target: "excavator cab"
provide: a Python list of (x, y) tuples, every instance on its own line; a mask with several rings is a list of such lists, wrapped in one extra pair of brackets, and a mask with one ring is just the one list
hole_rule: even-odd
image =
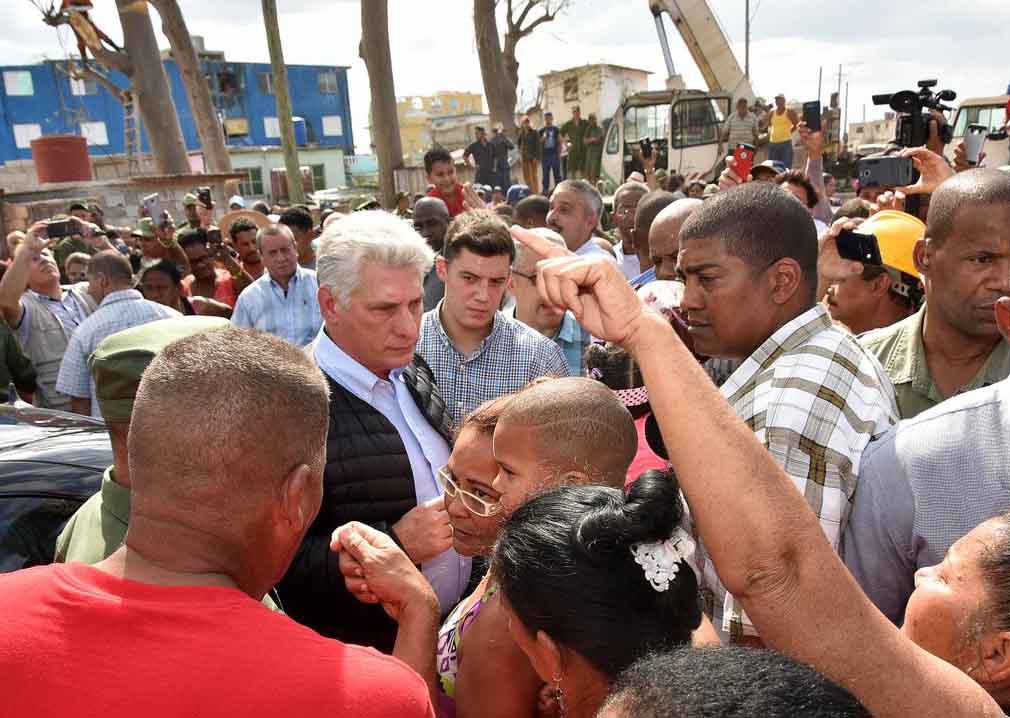
[(700, 178), (709, 181), (715, 176), (721, 159), (720, 136), (724, 120), (728, 115), (732, 98), (727, 94), (711, 94), (691, 91), (677, 92), (667, 90), (636, 94), (626, 99), (609, 124), (605, 139), (601, 173), (606, 193), (612, 193), (631, 172), (643, 170), (642, 158), (643, 144), (647, 139), (657, 157), (656, 169), (666, 169), (672, 174), (679, 173), (690, 179)]

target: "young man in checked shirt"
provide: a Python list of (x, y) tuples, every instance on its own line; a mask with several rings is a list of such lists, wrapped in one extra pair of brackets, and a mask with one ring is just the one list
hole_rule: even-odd
[[(716, 195), (691, 215), (681, 228), (677, 271), (687, 285), (681, 305), (697, 352), (708, 356), (740, 360), (742, 364), (719, 389), (740, 417), (747, 422), (795, 484), (819, 519), (826, 535), (836, 549), (846, 525), (864, 448), (898, 420), (893, 388), (879, 363), (848, 334), (834, 327), (826, 309), (816, 302), (818, 238), (807, 208), (777, 186), (753, 183)], [(757, 635), (734, 597), (726, 593), (703, 550), (699, 552), (703, 591), (711, 606), (713, 623), (724, 639), (752, 643)]]
[(535, 330), (499, 311), (503, 295), (511, 279), (511, 266), (517, 253), (508, 227), (498, 215), (488, 210), (474, 210), (458, 216), (449, 227), (441, 256), (436, 258), (436, 271), (445, 284), (445, 298), (432, 310), (423, 315), (417, 349), (434, 373), (437, 385), (456, 424), (482, 403), (516, 391), (540, 376), (569, 376), (569, 367), (559, 346)]

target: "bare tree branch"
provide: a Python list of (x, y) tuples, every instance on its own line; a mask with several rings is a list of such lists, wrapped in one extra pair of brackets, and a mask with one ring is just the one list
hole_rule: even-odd
[(511, 32), (514, 28), (520, 31), (522, 30), (522, 26), (534, 6), (541, 4), (536, 0), (528, 0), (514, 26), (510, 23), (509, 29)]
[(108, 68), (114, 70), (121, 72), (129, 77), (133, 76), (135, 69), (133, 63), (129, 55), (123, 52), (111, 51), (103, 48), (99, 49), (90, 48), (96, 61)]

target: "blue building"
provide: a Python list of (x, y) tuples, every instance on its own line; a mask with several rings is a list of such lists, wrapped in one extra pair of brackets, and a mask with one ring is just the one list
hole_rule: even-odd
[[(87, 138), (91, 155), (124, 154), (124, 111), (118, 100), (94, 80), (73, 80), (64, 72), (65, 63), (50, 61), (41, 64), (0, 67), (3, 88), (0, 94), (0, 163), (31, 159), (30, 142), (37, 137), (55, 134), (81, 134)], [(268, 63), (227, 62), (222, 53), (200, 52), (201, 64), (224, 127), (229, 147), (239, 149), (280, 147), (280, 132), (277, 119), (271, 67)], [(293, 115), (304, 120), (304, 128), (295, 126), (300, 145), (323, 149), (341, 150), (344, 155), (354, 155), (354, 148), (346, 67), (330, 66), (287, 65)], [(200, 150), (196, 127), (176, 62), (168, 56), (163, 59), (188, 150)], [(112, 71), (107, 76), (120, 88), (128, 87), (127, 77)], [(149, 151), (146, 135), (141, 133), (141, 151)]]

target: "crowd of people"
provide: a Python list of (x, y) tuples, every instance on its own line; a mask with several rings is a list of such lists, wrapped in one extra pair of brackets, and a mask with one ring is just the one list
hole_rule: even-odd
[[(430, 188), (423, 197), (397, 196), (395, 209), (314, 215), (308, 207), (246, 209), (238, 196), (221, 216), (197, 194), (186, 197), (186, 221), (147, 216), (126, 239), (103, 225), (100, 208), (72, 205), (69, 236), (50, 236), (43, 221), (7, 238), (13, 256), (0, 283), (4, 356), (0, 370), (34, 404), (103, 419), (114, 454), (99, 493), (82, 506), (58, 538), (55, 564), (1, 576), (0, 661), (12, 714), (71, 712), (81, 705), (97, 716), (145, 705), (155, 712), (263, 715), (332, 711), (367, 716), (1002, 716), (1010, 704), (1010, 388), (1010, 173), (949, 162), (927, 147), (889, 150), (912, 159), (921, 177), (909, 187), (864, 187), (842, 204), (821, 163), (822, 139), (783, 107), (766, 120), (799, 131), (809, 159), (801, 171), (784, 152), (740, 175), (732, 155), (716, 184), (686, 189), (648, 162), (617, 189), (609, 211), (594, 183), (595, 119), (518, 130), (526, 184), (511, 184), (503, 132), (470, 145), (480, 187), (459, 182), (452, 155), (437, 147), (424, 157)], [(838, 238), (851, 230), (878, 243), (880, 263), (843, 258)], [(751, 141), (759, 128), (744, 102), (726, 128), (729, 143)], [(567, 143), (567, 180), (559, 177), (560, 144)]]

